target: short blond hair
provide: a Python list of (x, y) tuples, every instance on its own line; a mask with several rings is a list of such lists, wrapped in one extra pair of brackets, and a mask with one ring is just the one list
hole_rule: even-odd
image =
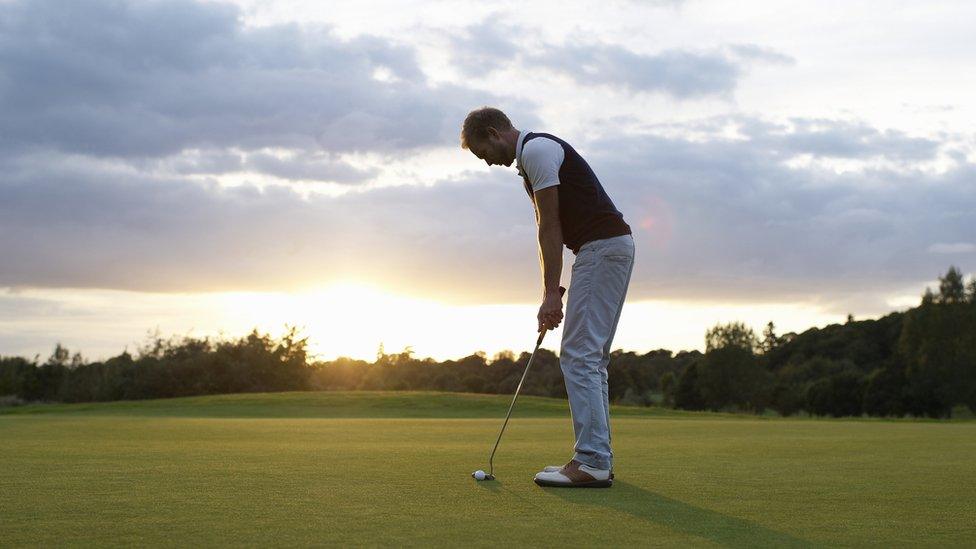
[(476, 140), (482, 141), (487, 139), (489, 135), (488, 128), (492, 127), (499, 131), (509, 130), (513, 128), (512, 124), (508, 117), (500, 110), (496, 108), (486, 106), (472, 111), (468, 114), (463, 122), (460, 139), (461, 149), (468, 149), (471, 141)]

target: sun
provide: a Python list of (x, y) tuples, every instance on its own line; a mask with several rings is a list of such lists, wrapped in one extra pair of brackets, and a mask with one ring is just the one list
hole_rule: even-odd
[(535, 316), (538, 305), (480, 305), (458, 306), (431, 299), (396, 293), (382, 286), (354, 281), (341, 281), (300, 292), (224, 293), (218, 306), (222, 309), (223, 324), (238, 334), (256, 328), (275, 337), (282, 335), (286, 326), (297, 326), (300, 334), (309, 338), (308, 349), (313, 359), (330, 360), (342, 356), (370, 361), (374, 360), (381, 343), (387, 353), (398, 353), (410, 346), (418, 358), (430, 357), (439, 360), (459, 358), (481, 351), (489, 355), (505, 349), (519, 351), (535, 340)]
[(443, 316), (437, 313), (440, 304), (395, 294), (379, 286), (352, 281), (341, 281), (327, 286), (299, 292), (228, 293), (224, 295), (223, 308), (230, 321), (240, 329), (256, 328), (276, 336), (282, 333), (285, 325), (297, 326), (302, 334), (309, 337), (309, 352), (320, 360), (344, 356), (366, 359), (374, 358), (381, 342), (387, 350), (398, 350), (409, 345), (415, 345), (422, 335), (420, 331), (425, 321)]

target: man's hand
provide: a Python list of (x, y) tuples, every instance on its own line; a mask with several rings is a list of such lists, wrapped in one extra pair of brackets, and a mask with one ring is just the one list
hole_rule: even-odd
[(559, 325), (563, 318), (562, 303), (562, 296), (559, 290), (554, 292), (547, 292), (538, 314), (538, 332), (555, 329)]

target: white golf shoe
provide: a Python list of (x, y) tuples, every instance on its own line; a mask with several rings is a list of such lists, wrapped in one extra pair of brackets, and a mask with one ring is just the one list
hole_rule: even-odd
[[(545, 467), (542, 472), (550, 473), (559, 471), (563, 466), (550, 465)], [(612, 481), (614, 478), (614, 473), (611, 467), (609, 477)]]
[(549, 487), (585, 487), (602, 488), (612, 486), (612, 480), (610, 471), (593, 468), (574, 460), (555, 471), (544, 470), (536, 474), (534, 480), (537, 485)]

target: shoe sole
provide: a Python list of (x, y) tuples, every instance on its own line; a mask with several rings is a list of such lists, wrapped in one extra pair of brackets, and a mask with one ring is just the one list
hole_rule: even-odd
[[(546, 472), (555, 472), (559, 470), (561, 468), (557, 467), (553, 469), (549, 469), (548, 467), (543, 471)], [(612, 472), (611, 471), (609, 476), (610, 480), (614, 480), (614, 473)]]
[(574, 488), (608, 488), (612, 486), (613, 481), (612, 479), (602, 480), (597, 480), (581, 483), (561, 483), (537, 479), (533, 480), (538, 486), (545, 487)]

